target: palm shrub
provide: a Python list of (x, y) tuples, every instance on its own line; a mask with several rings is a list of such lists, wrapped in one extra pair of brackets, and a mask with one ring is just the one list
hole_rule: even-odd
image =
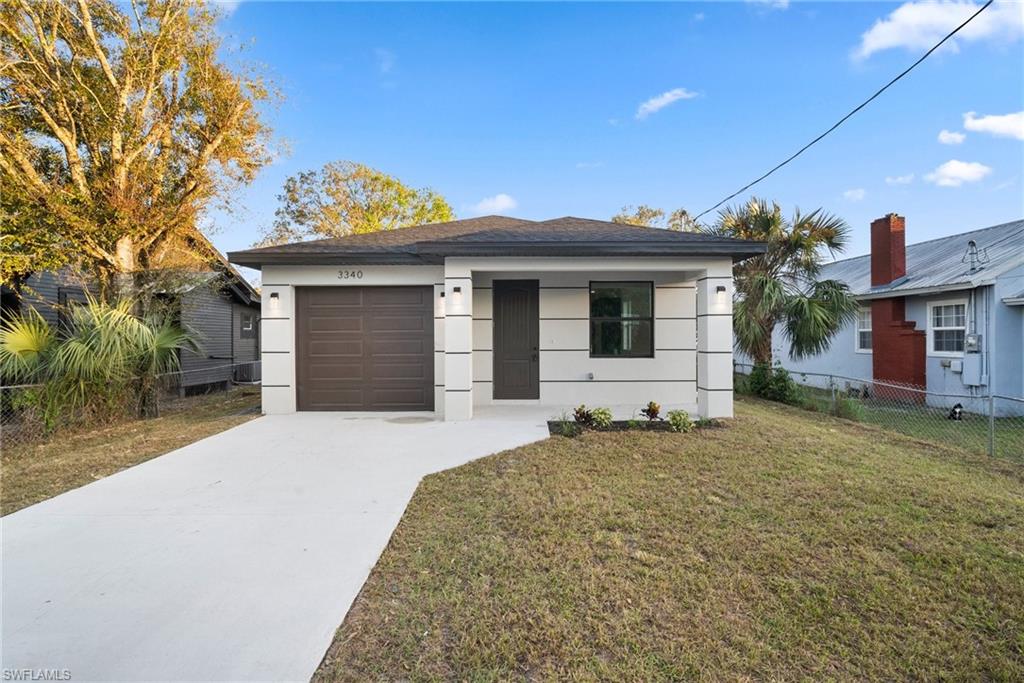
[(781, 326), (790, 345), (790, 355), (797, 360), (826, 351), (837, 332), (856, 315), (858, 305), (845, 284), (838, 281), (817, 279), (826, 255), (844, 251), (850, 228), (842, 219), (818, 209), (806, 214), (796, 211), (791, 220), (784, 217), (778, 204), (753, 197), (746, 205), (724, 209), (711, 232), (725, 236), (767, 242), (767, 253), (743, 261), (733, 268), (737, 297), (734, 307), (734, 332), (737, 346), (759, 364), (770, 366), (772, 362), (772, 336), (776, 326)]
[(134, 304), (129, 298), (109, 304), (90, 298), (86, 303), (68, 310), (64, 327), (56, 334), (34, 308), (0, 324), (0, 375), (7, 384), (37, 385), (23, 394), (18, 407), (42, 421), (47, 432), (74, 421), (104, 421), (126, 415), (153, 416), (159, 413), (158, 386), (160, 375), (178, 370), (180, 349), (198, 350), (193, 335), (167, 318), (158, 316), (140, 317), (133, 312)]

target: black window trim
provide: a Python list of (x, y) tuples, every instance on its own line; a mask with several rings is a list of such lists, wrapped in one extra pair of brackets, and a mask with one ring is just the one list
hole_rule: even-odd
[[(633, 280), (590, 280), (588, 286), (588, 350), (590, 358), (629, 359), (649, 359), (655, 357), (656, 342), (655, 321), (656, 316), (655, 305), (655, 281)], [(650, 320), (651, 329), (650, 353), (633, 355), (597, 354), (593, 353), (593, 324), (595, 320), (600, 321), (622, 321), (634, 320), (641, 321)], [(613, 317), (594, 317), (591, 312), (591, 299), (595, 285), (614, 285), (612, 284), (631, 285), (647, 285), (650, 291), (650, 316), (629, 318)]]

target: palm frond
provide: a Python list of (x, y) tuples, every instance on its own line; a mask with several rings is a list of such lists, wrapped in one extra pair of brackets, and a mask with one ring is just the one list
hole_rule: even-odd
[(17, 382), (34, 383), (42, 380), (45, 374), (47, 355), (52, 351), (55, 336), (51, 327), (36, 309), (30, 307), (26, 312), (4, 321), (0, 328), (0, 376), (6, 382)]
[(833, 338), (856, 314), (859, 305), (849, 291), (845, 284), (832, 280), (814, 282), (809, 292), (796, 294), (789, 298), (784, 308), (784, 327), (785, 333), (790, 342), (790, 355), (796, 360), (819, 354), (827, 350)]

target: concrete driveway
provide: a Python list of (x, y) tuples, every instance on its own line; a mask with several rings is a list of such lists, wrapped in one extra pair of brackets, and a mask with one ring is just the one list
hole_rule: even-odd
[(312, 413), (263, 417), (107, 478), (2, 518), (2, 665), (4, 672), (19, 669), (67, 671), (73, 680), (307, 680), (313, 672), (391, 534), (422, 476), (546, 437), (545, 414), (536, 410), (483, 414), (473, 422), (443, 423), (415, 415)]

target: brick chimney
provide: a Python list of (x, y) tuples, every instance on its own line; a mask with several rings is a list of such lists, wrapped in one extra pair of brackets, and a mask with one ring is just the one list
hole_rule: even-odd
[(905, 230), (905, 218), (894, 213), (890, 213), (883, 217), (875, 220), (871, 224), (871, 281), (872, 287), (886, 285), (906, 275)]
[[(906, 301), (901, 295), (871, 300), (873, 349), (872, 354), (872, 372), (875, 380), (922, 387), (926, 385), (926, 333), (916, 329), (915, 322), (906, 320)], [(905, 223), (904, 217), (891, 213), (871, 223), (871, 287), (885, 286), (906, 276)], [(877, 396), (922, 402), (925, 394), (904, 390), (890, 385), (879, 385), (873, 388)]]

